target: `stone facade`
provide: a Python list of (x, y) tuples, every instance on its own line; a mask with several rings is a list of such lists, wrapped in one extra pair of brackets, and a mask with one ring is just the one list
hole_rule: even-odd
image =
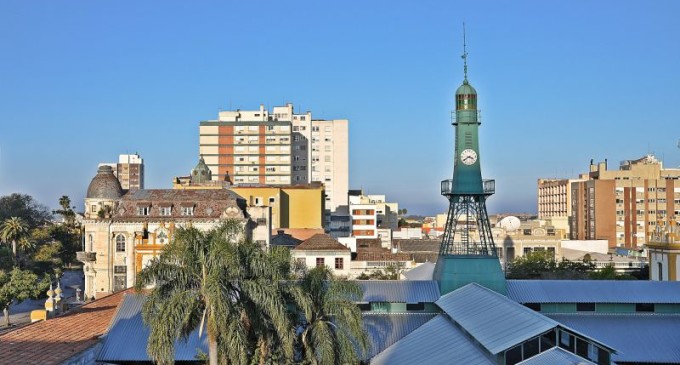
[(246, 238), (268, 246), (271, 235), (271, 210), (267, 207), (247, 207), (246, 201), (233, 192), (223, 189), (199, 190), (148, 189), (123, 191), (109, 166), (99, 167), (98, 175), (91, 182), (85, 202), (86, 210), (84, 222), (84, 254), (78, 255), (84, 261), (85, 287), (84, 291), (87, 298), (99, 297), (134, 286), (136, 274), (168, 244), (177, 228), (191, 226), (203, 230), (212, 229), (228, 219), (239, 219), (244, 226)]

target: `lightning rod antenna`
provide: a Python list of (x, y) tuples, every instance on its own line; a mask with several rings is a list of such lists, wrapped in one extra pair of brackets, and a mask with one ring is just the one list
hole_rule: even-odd
[(464, 61), (464, 83), (468, 84), (467, 83), (468, 81), (467, 78), (467, 56), (468, 54), (466, 50), (466, 37), (465, 26), (465, 22), (463, 22), (463, 35), (464, 41), (463, 45), (464, 51), (462, 57)]

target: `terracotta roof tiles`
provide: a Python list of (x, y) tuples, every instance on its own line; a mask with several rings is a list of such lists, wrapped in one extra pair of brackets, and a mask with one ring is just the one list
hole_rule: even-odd
[(0, 364), (39, 364), (44, 365), (59, 364), (97, 344), (100, 336), (106, 332), (119, 304), (125, 294), (132, 289), (128, 289), (86, 304), (66, 314), (51, 319), (30, 324), (0, 335)]
[(316, 234), (298, 245), (294, 250), (317, 250), (332, 251), (345, 250), (349, 251), (350, 249), (340, 243), (329, 235), (325, 234)]

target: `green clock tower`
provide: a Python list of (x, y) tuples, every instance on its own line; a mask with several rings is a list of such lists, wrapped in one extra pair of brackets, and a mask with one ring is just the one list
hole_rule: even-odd
[(446, 225), (433, 278), (438, 281), (442, 295), (473, 282), (477, 283), (502, 294), (506, 294), (505, 277), (500, 265), (492, 235), (486, 208), (486, 199), (495, 192), (495, 180), (482, 180), (481, 172), (478, 128), (481, 123), (477, 106), (477, 92), (469, 83), (467, 77), (467, 55), (464, 35), (464, 79), (462, 84), (457, 90), (455, 96), (455, 118), (452, 123), (455, 128), (455, 154), (453, 178), (441, 182), (441, 193), (450, 201)]

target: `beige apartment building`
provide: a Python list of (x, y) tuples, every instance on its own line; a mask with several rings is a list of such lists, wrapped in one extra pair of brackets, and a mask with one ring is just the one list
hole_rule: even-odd
[(580, 176), (583, 181), (571, 183), (571, 238), (580, 240), (589, 239), (605, 239), (609, 241), (610, 248), (619, 247), (638, 249), (648, 242), (649, 237), (659, 224), (667, 225), (680, 221), (680, 169), (664, 169), (661, 162), (651, 155), (647, 155), (639, 159), (622, 161), (618, 170), (608, 170), (606, 161), (596, 164), (591, 163), (589, 172)]
[(100, 163), (99, 166), (109, 166), (113, 169), (114, 175), (119, 181), (124, 190), (137, 189), (144, 189), (144, 164), (142, 159), (139, 154), (120, 154), (118, 163)]
[(199, 129), (199, 152), (212, 172), (213, 180), (223, 180), (229, 178), (235, 185), (248, 184), (286, 185), (322, 182), (325, 187), (325, 207), (333, 212), (340, 206), (347, 206), (348, 176), (348, 120), (313, 120), (311, 112), (296, 114), (293, 105), (289, 103), (284, 106), (277, 106), (270, 112), (261, 104), (259, 110), (251, 111), (220, 111), (217, 120), (201, 121)]

